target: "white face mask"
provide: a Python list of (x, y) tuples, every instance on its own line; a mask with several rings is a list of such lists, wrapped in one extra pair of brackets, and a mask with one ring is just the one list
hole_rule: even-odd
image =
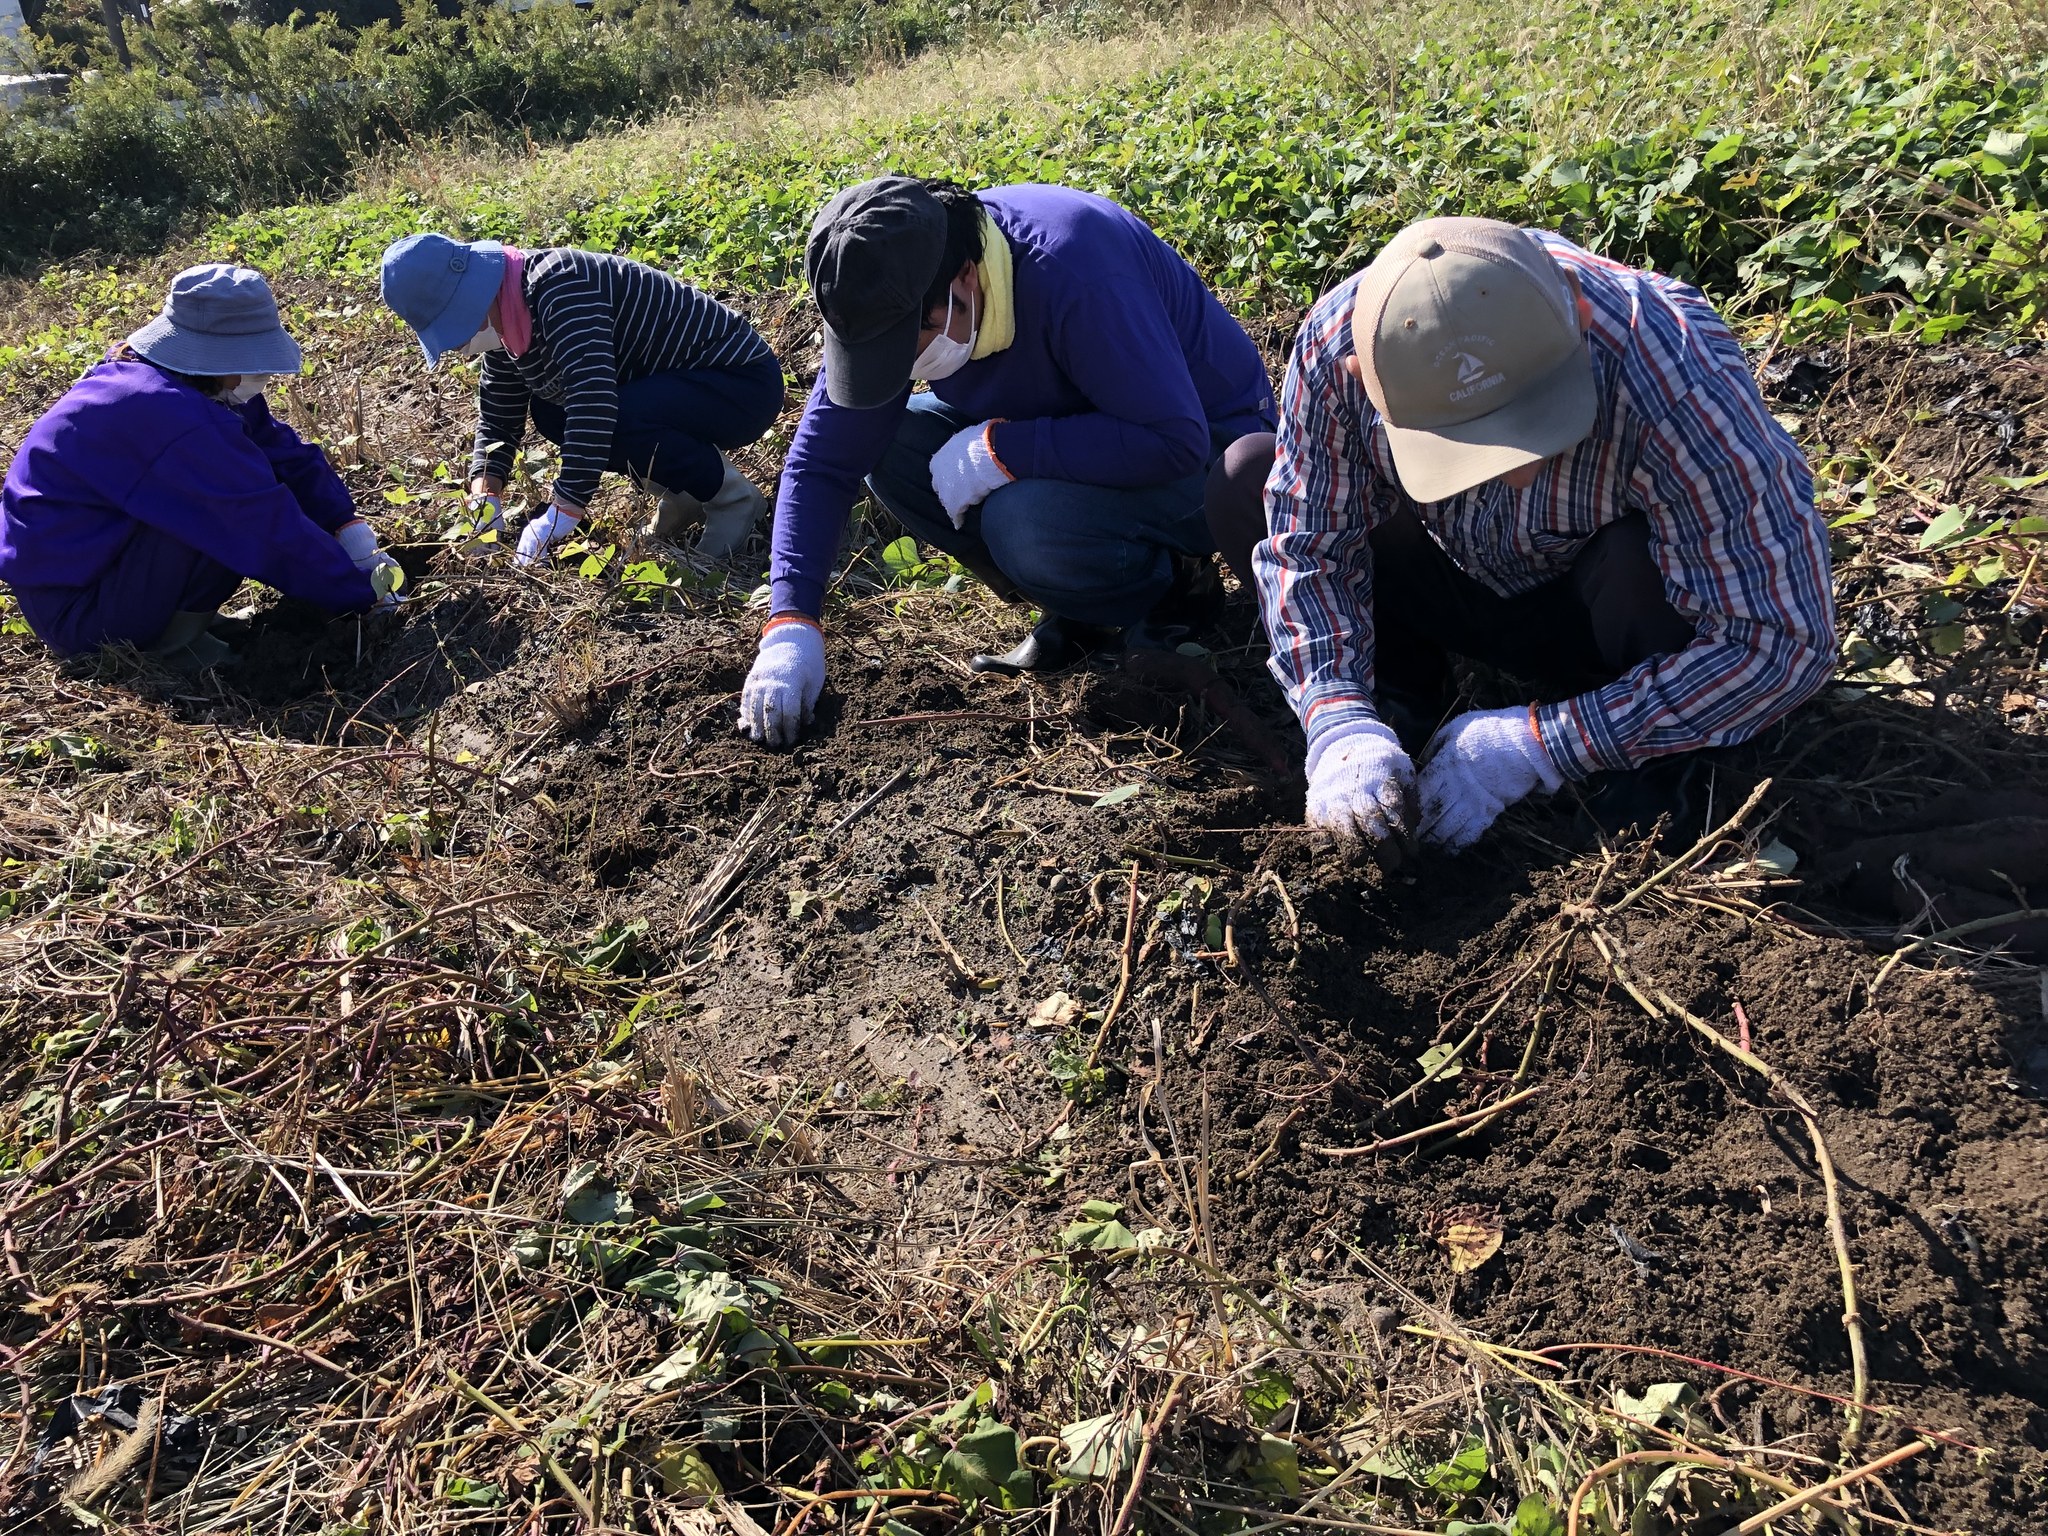
[(949, 335), (955, 297), (949, 287), (946, 319), (938, 333), (913, 362), (910, 377), (915, 380), (934, 381), (950, 377), (970, 360), (977, 336), (978, 315), (970, 309), (970, 336), (964, 341), (956, 341)]
[(471, 339), (455, 350), (458, 355), (465, 357), (479, 357), (503, 347), (502, 336), (487, 322)]
[(222, 398), (233, 405), (240, 406), (263, 395), (270, 376), (261, 375), (245, 375), (238, 384), (224, 394)]

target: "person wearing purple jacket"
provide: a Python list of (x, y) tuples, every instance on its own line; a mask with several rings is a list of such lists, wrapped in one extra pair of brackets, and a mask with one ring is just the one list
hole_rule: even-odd
[(1056, 186), (1021, 185), (974, 193), (949, 182), (887, 175), (840, 192), (815, 219), (805, 269), (824, 321), (824, 362), (786, 458), (777, 500), (771, 563), (772, 610), (742, 694), (739, 727), (759, 742), (790, 746), (813, 711), (825, 677), (820, 615), (847, 518), (863, 487), (915, 537), (950, 554), (1008, 600), (1028, 600), (1044, 617), (1027, 641), (1006, 655), (976, 655), (973, 669), (1012, 672), (1060, 667), (1091, 646), (1159, 644), (1165, 626), (1217, 617), (1222, 601), (1209, 471), (1233, 441), (1274, 427), (1272, 385), (1255, 345), (1185, 261), (1128, 210), (1097, 196)]
[(31, 428), (11, 462), (0, 497), (0, 570), (31, 629), (52, 648), (69, 655), (124, 641), (184, 669), (211, 665), (228, 657), (228, 647), (208, 629), (220, 606), (247, 577), (335, 614), (390, 602), (403, 577), (322, 453), (272, 416), (262, 395), (266, 379), (300, 372), (301, 350), (283, 328), (274, 298), (261, 275), (247, 268), (209, 263), (177, 274), (163, 311), (89, 371)]

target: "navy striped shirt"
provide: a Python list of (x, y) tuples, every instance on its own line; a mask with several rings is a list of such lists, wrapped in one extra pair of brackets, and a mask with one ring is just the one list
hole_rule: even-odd
[(740, 314), (683, 281), (629, 259), (570, 248), (551, 248), (528, 253), (522, 284), (532, 320), (532, 345), (516, 359), (505, 349), (485, 354), (471, 475), (508, 476), (526, 428), (529, 400), (536, 396), (564, 407), (566, 423), (554, 493), (580, 507), (590, 504), (609, 461), (617, 422), (619, 385), (657, 373), (734, 368), (774, 358), (769, 346)]

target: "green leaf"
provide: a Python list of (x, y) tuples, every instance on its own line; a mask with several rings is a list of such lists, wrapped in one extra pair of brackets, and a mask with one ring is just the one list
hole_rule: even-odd
[(1294, 1385), (1290, 1379), (1279, 1372), (1263, 1370), (1254, 1375), (1244, 1394), (1246, 1407), (1261, 1425), (1270, 1425), (1287, 1407), (1295, 1395)]
[(991, 1418), (983, 1418), (972, 1432), (960, 1438), (941, 1460), (939, 1485), (963, 1498), (986, 1500), (1006, 1509), (1027, 1508), (1036, 1503), (1036, 1487), (1031, 1472), (1023, 1466), (1021, 1442), (1015, 1430)]
[(1100, 1222), (1120, 1218), (1124, 1209), (1121, 1203), (1098, 1199), (1091, 1199), (1082, 1204), (1079, 1213), (1084, 1220)]
[(1131, 799), (1141, 791), (1142, 785), (1137, 783), (1127, 783), (1105, 792), (1092, 802), (1092, 808), (1102, 808), (1120, 804)]
[(694, 1445), (684, 1442), (667, 1442), (658, 1447), (652, 1459), (655, 1470), (662, 1480), (664, 1491), (671, 1496), (713, 1497), (723, 1491), (720, 1481), (701, 1451)]
[(1920, 534), (1918, 544), (1921, 549), (1935, 548), (1957, 537), (1962, 531), (1969, 517), (1969, 511), (1962, 507), (1950, 507), (1934, 518)]
[(496, 1506), (503, 1501), (503, 1491), (496, 1483), (481, 1481), (474, 1481), (465, 1477), (457, 1476), (449, 1479), (443, 1494), (452, 1503), (468, 1507), (483, 1508)]
[(1131, 1411), (1121, 1415), (1113, 1413), (1065, 1426), (1059, 1434), (1067, 1453), (1059, 1468), (1061, 1476), (1083, 1480), (1113, 1479), (1134, 1467), (1142, 1437), (1142, 1420), (1137, 1412)]
[(1521, 1499), (1516, 1508), (1511, 1529), (1511, 1536), (1566, 1536), (1566, 1523), (1551, 1504), (1538, 1495), (1528, 1495)]
[(1929, 631), (1926, 638), (1930, 649), (1937, 658), (1951, 656), (1963, 649), (1968, 643), (1968, 627), (1959, 623), (1939, 626)]
[(2024, 158), (2032, 140), (2026, 131), (2007, 129), (1998, 129), (1987, 135), (1983, 152), (2010, 165), (2018, 162)]
[(1257, 1457), (1247, 1469), (1247, 1476), (1254, 1485), (1269, 1493), (1288, 1498), (1299, 1497), (1302, 1485), (1297, 1449), (1291, 1441), (1271, 1434), (1262, 1434), (1258, 1446)]
[(1134, 1250), (1139, 1246), (1137, 1236), (1119, 1220), (1075, 1222), (1060, 1233), (1060, 1246), (1069, 1251), (1083, 1250), (1102, 1251)]
[(1451, 1058), (1456, 1050), (1456, 1044), (1447, 1042), (1430, 1047), (1417, 1060), (1425, 1075), (1435, 1073), (1435, 1081), (1447, 1081), (1461, 1075), (1463, 1068), (1461, 1063), (1454, 1063), (1439, 1072), (1438, 1068)]
[(1461, 1498), (1476, 1493), (1486, 1479), (1489, 1465), (1485, 1442), (1475, 1438), (1468, 1441), (1453, 1457), (1430, 1468), (1424, 1475), (1424, 1484), (1444, 1497)]

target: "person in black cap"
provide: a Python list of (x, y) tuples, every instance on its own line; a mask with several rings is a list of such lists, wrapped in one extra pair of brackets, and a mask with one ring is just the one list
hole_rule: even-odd
[(1132, 214), (1100, 196), (1037, 184), (972, 192), (948, 182), (888, 175), (840, 192), (815, 219), (805, 269), (825, 322), (823, 367), (792, 441), (778, 492), (771, 567), (772, 611), (742, 697), (740, 727), (759, 742), (792, 744), (824, 685), (821, 608), (846, 519), (863, 486), (917, 538), (950, 554), (1006, 598), (1036, 605), (1043, 621), (1013, 652), (973, 658), (975, 670), (1024, 671), (1060, 666), (1121, 630), (1126, 644), (1148, 644), (1162, 625), (1217, 617), (1223, 599), (1206, 496), (1210, 466), (1240, 436), (1273, 430), (1272, 386), (1254, 344), (1188, 264)]

